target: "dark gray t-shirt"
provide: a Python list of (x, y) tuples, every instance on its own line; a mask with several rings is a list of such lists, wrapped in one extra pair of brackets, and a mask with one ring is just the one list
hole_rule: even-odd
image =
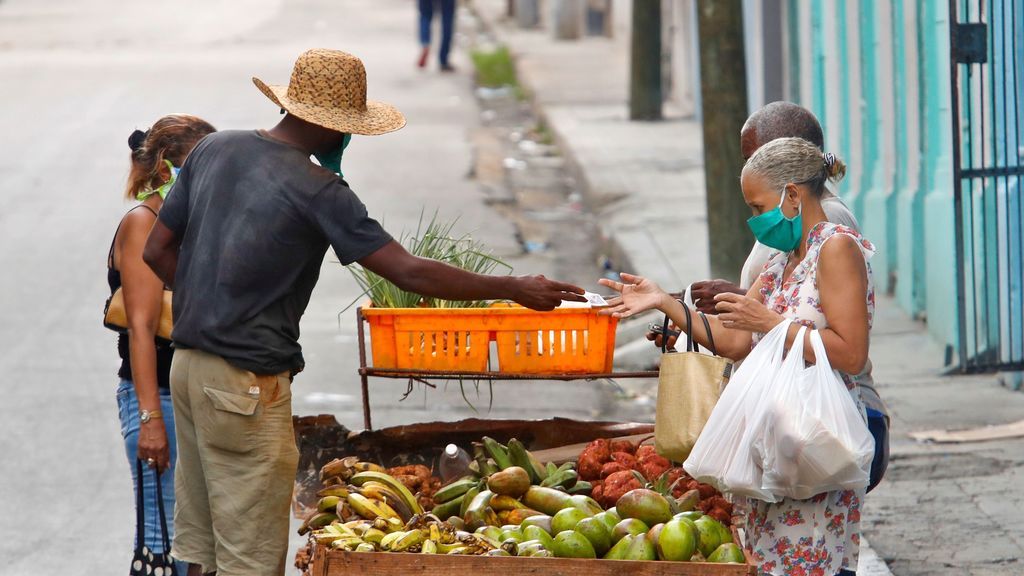
[(299, 322), (315, 285), (327, 248), (330, 244), (344, 266), (370, 255), (392, 240), (343, 180), (331, 172), (312, 163), (304, 152), (254, 131), (222, 131), (205, 137), (188, 157), (159, 214), (159, 219), (181, 239), (174, 289), (172, 338), (177, 346), (199, 349), (223, 357), (233, 365), (262, 375), (301, 369), (304, 365), (299, 342)]

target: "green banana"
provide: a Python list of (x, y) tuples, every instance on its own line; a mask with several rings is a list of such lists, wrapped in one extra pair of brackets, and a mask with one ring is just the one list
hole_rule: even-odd
[(321, 498), (317, 507), (319, 512), (332, 512), (336, 510), (338, 505), (341, 501), (340, 496), (326, 496)]
[(568, 488), (568, 493), (572, 495), (582, 494), (589, 495), (591, 494), (593, 488), (591, 483), (587, 481), (577, 481), (572, 487)]
[(547, 476), (550, 476), (558, 471), (558, 467), (553, 463), (549, 461), (546, 465), (546, 468)]
[(383, 550), (391, 550), (392, 546), (399, 538), (403, 537), (407, 533), (404, 531), (397, 531), (388, 534), (383, 537), (379, 543), (380, 548)]
[(548, 475), (547, 469), (545, 467), (531, 452), (527, 451), (526, 453), (534, 471), (536, 472), (539, 480), (545, 479)]
[(375, 528), (370, 528), (362, 535), (362, 539), (366, 542), (373, 544), (379, 545), (381, 542), (387, 535), (386, 533), (382, 531)]
[(362, 486), (357, 489), (363, 496), (383, 502), (396, 511), (403, 522), (406, 522), (414, 515), (403, 498), (398, 495), (388, 486), (376, 481), (367, 481)]
[(304, 535), (313, 530), (319, 529), (324, 527), (339, 519), (337, 515), (332, 512), (317, 512), (305, 520), (299, 528), (298, 531), (299, 535)]
[(477, 485), (478, 479), (467, 476), (446, 485), (441, 488), (433, 495), (433, 499), (436, 504), (442, 504), (458, 497), (464, 494), (471, 488)]
[(424, 511), (418, 501), (405, 485), (392, 476), (382, 472), (374, 471), (365, 471), (354, 474), (350, 479), (350, 483), (356, 486), (361, 486), (365, 483), (371, 481), (379, 482), (389, 488), (405, 502), (413, 514), (422, 514)]
[(540, 486), (554, 488), (560, 487), (569, 489), (577, 482), (578, 474), (574, 469), (568, 469), (549, 476), (539, 484)]
[(406, 532), (399, 538), (391, 544), (391, 551), (396, 552), (402, 552), (414, 546), (420, 545), (427, 540), (424, 530), (419, 530), (419, 529)]
[(372, 544), (364, 542), (359, 544), (358, 544), (354, 550), (356, 552), (376, 552), (376, 547)]
[(438, 554), (438, 546), (436, 542), (432, 540), (427, 540), (423, 542), (421, 552), (423, 554)]
[(466, 493), (457, 497), (437, 505), (433, 508), (432, 513), (433, 514), (443, 521), (445, 521), (454, 516), (460, 516), (461, 508), (466, 496), (470, 493), (467, 491)]
[(446, 544), (441, 543), (436, 545), (436, 550), (438, 554), (447, 554), (458, 553), (454, 551), (461, 549), (465, 549), (466, 547), (464, 544), (457, 542), (454, 543)]
[(326, 487), (316, 494), (322, 498), (333, 496), (341, 498), (347, 498), (349, 491), (348, 487), (345, 485), (339, 484)]
[(486, 451), (495, 462), (499, 469), (503, 470), (514, 465), (508, 453), (508, 448), (492, 438), (486, 436), (482, 438)]
[(491, 511), (491, 515), (496, 513), (489, 507), (490, 500), (495, 495), (489, 490), (482, 490), (473, 498), (464, 515), (464, 519), (468, 529), (474, 530), (487, 524), (489, 519), (486, 513), (487, 509)]
[(465, 517), (467, 511), (469, 506), (472, 501), (480, 491), (482, 489), (478, 486), (472, 488), (463, 495), (462, 499), (462, 503), (459, 509), (458, 517)]
[(482, 476), (485, 478), (497, 473), (501, 471), (501, 469), (492, 458), (488, 458), (483, 461), (481, 471), (482, 469)]
[(539, 473), (535, 468), (529, 454), (522, 443), (513, 437), (508, 443), (508, 455), (513, 465), (524, 469), (528, 474), (530, 478), (531, 484), (538, 484), (540, 481)]

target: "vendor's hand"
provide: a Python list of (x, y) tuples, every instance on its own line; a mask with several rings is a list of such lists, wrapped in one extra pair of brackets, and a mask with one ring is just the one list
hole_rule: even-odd
[(626, 318), (644, 311), (661, 308), (671, 297), (654, 282), (645, 278), (621, 272), (620, 276), (625, 282), (619, 282), (608, 279), (600, 279), (599, 283), (621, 293), (621, 297), (616, 297), (609, 300), (609, 306), (599, 311), (603, 315), (609, 315), (619, 318)]
[(760, 333), (767, 333), (783, 320), (782, 316), (770, 310), (761, 302), (753, 298), (730, 293), (720, 293), (715, 298), (718, 317), (724, 328), (736, 329)]
[[(667, 343), (665, 341), (664, 334), (650, 331), (646, 334), (646, 338), (651, 341), (660, 349), (664, 348), (673, 349), (678, 337), (679, 336), (672, 335), (668, 336)], [(669, 327), (672, 330), (678, 330), (678, 327), (671, 323), (670, 322)]]
[(691, 295), (694, 305), (698, 311), (712, 315), (717, 314), (715, 297), (721, 293), (729, 293), (745, 295), (746, 291), (726, 280), (720, 279), (711, 280), (696, 282), (691, 285)]
[(520, 276), (514, 279), (515, 285), (512, 300), (528, 308), (540, 311), (549, 311), (559, 306), (563, 301), (586, 302), (586, 298), (582, 296), (586, 290), (577, 286), (548, 279), (542, 275), (534, 276)]
[(152, 465), (159, 473), (168, 468), (170, 464), (170, 449), (164, 422), (162, 417), (157, 417), (144, 424), (140, 425), (137, 457), (148, 465), (150, 458), (154, 461)]

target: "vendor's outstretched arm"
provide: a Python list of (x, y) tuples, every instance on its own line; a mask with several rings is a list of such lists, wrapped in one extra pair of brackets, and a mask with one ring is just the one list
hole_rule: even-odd
[(174, 279), (178, 258), (178, 252), (180, 245), (180, 240), (173, 231), (164, 224), (161, 220), (157, 219), (147, 239), (143, 252), (143, 259), (166, 286), (173, 287)]
[(396, 242), (392, 241), (358, 262), (364, 267), (389, 280), (401, 289), (426, 296), (451, 300), (474, 300), (507, 299), (536, 310), (552, 310), (564, 301), (584, 301), (582, 288), (573, 285), (550, 280), (542, 276), (491, 276), (472, 273), (434, 260), (413, 256)]

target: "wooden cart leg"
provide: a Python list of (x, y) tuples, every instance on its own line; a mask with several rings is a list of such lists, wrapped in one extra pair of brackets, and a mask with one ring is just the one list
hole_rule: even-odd
[(361, 386), (363, 407), (364, 423), (364, 427), (367, 431), (372, 429), (369, 395), (368, 382), (366, 354), (366, 347), (364, 327), (364, 319), (362, 311), (362, 307), (358, 307), (356, 313), (358, 343), (359, 355), (359, 371), (361, 378)]
[(361, 377), (362, 397), (364, 421), (364, 426), (366, 430), (371, 430), (372, 428), (370, 405), (368, 385), (368, 376), (362, 373)]

